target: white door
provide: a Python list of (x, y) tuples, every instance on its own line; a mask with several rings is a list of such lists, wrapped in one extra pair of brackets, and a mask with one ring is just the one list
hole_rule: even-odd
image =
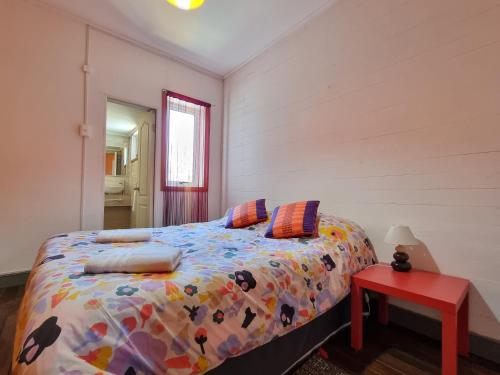
[(139, 129), (139, 169), (138, 184), (136, 194), (136, 213), (135, 227), (140, 228), (153, 226), (150, 221), (151, 215), (151, 191), (150, 176), (151, 172), (150, 169), (152, 161), (150, 157), (150, 151), (151, 123), (148, 121), (143, 121)]

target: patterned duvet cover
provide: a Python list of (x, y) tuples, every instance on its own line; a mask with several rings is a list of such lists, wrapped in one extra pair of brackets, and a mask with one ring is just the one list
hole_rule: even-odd
[(181, 248), (184, 255), (176, 272), (168, 274), (83, 274), (83, 266), (92, 255), (102, 251), (115, 251), (118, 257), (122, 248), (137, 247), (141, 244), (98, 244), (93, 242), (97, 232), (77, 232), (55, 236), (43, 244), (30, 276), (19, 315), (12, 366), (14, 374), (194, 374), (203, 373), (219, 365), (226, 359), (246, 352), (307, 323), (333, 306), (350, 292), (350, 275), (376, 262), (373, 249), (364, 231), (352, 221), (321, 214), (318, 238), (268, 239), (264, 237), (267, 222), (242, 229), (224, 229), (225, 219), (203, 223), (154, 229), (153, 242)]

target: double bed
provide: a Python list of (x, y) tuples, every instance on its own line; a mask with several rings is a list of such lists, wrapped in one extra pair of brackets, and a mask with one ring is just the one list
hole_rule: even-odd
[(306, 353), (348, 321), (348, 300), (351, 275), (376, 262), (373, 248), (363, 229), (352, 221), (320, 213), (317, 237), (309, 238), (275, 239), (264, 237), (268, 221), (242, 229), (224, 229), (225, 218), (209, 222), (153, 229), (152, 244), (182, 248), (183, 253), (180, 265), (174, 273), (138, 274), (84, 274), (83, 269), (88, 259), (97, 253), (113, 251), (119, 256), (120, 248), (139, 247), (142, 243), (100, 244), (94, 242), (97, 232), (76, 232), (54, 236), (42, 245), (29, 278), (19, 314), (12, 365), (12, 374), (191, 374), (208, 373), (212, 375), (262, 372), (270, 374), (283, 373)]

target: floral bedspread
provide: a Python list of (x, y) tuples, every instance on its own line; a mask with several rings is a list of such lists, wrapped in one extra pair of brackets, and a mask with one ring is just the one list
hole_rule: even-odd
[(154, 229), (153, 242), (181, 248), (183, 252), (181, 264), (175, 272), (168, 274), (83, 274), (83, 266), (97, 252), (113, 250), (119, 256), (120, 248), (140, 246), (140, 244), (98, 244), (93, 242), (97, 232), (77, 232), (58, 235), (47, 240), (41, 248), (28, 282), (18, 321), (13, 358), (13, 374), (194, 374), (203, 373), (219, 365), (226, 359), (246, 352), (303, 325), (329, 309), (349, 293), (350, 276), (376, 261), (373, 249), (363, 230), (353, 222), (332, 216), (321, 215), (319, 237), (278, 240), (264, 238), (266, 222), (243, 229), (224, 229), (225, 219), (204, 223)]

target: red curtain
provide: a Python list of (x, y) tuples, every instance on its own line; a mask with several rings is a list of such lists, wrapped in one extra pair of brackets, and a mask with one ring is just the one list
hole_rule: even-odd
[(162, 95), (163, 110), (162, 117), (162, 161), (161, 186), (164, 193), (164, 226), (177, 225), (194, 222), (208, 221), (208, 189), (209, 155), (210, 115), (211, 105), (202, 101), (169, 91), (164, 91)]
[(178, 225), (195, 222), (204, 222), (208, 220), (208, 192), (188, 191), (170, 191), (168, 190), (164, 192), (164, 226), (174, 225)]

